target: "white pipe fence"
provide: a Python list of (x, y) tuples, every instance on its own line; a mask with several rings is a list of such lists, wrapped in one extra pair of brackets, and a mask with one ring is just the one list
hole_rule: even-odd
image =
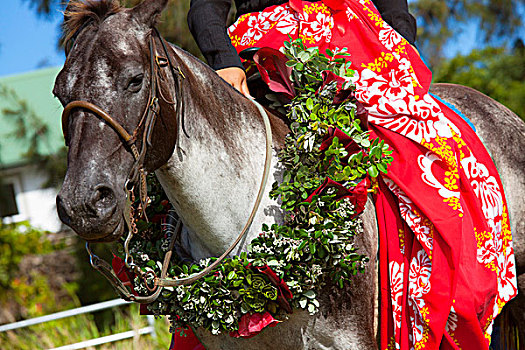
[[(124, 305), (132, 303), (121, 299), (112, 300), (77, 308), (56, 313), (40, 317), (25, 320), (9, 324), (0, 325), (0, 332), (4, 332), (43, 323), (77, 315), (84, 314)], [(149, 326), (138, 329), (93, 339), (52, 349), (49, 350), (72, 350), (79, 349), (127, 339), (151, 333), (152, 337), (156, 337), (154, 326), (154, 316), (148, 314), (147, 318)]]

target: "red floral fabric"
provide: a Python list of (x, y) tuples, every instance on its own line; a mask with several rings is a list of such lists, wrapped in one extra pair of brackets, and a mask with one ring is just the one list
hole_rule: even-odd
[[(357, 72), (355, 97), (367, 109), (371, 138), (380, 137), (392, 146), (394, 162), (379, 182), (380, 191), (376, 198), (376, 208), (380, 227), (381, 349), (488, 349), (493, 321), (503, 307), (517, 292), (514, 258), (508, 214), (502, 185), (493, 162), (474, 131), (455, 113), (428, 93), (432, 75), (414, 49), (384, 21), (369, 0), (357, 0), (305, 2), (293, 0), (282, 5), (269, 7), (263, 11), (241, 16), (227, 31), (238, 52), (250, 47), (266, 47), (279, 50), (285, 40), (301, 38), (307, 46), (318, 46), (323, 53), (326, 49), (348, 48), (353, 69)], [(279, 86), (288, 91), (287, 83), (281, 82)], [(270, 70), (277, 64), (272, 60)]]

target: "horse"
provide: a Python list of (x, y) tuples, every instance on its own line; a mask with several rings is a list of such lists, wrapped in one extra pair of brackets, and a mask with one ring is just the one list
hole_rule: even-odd
[[(95, 2), (71, 2), (66, 11), (65, 25), (69, 39), (75, 38), (63, 68), (57, 76), (53, 93), (69, 111), (63, 122), (64, 133), (68, 146), (68, 169), (57, 199), (57, 209), (60, 219), (88, 242), (110, 242), (118, 239), (125, 233), (127, 197), (134, 184), (140, 185), (137, 159), (141, 161), (146, 172), (155, 172), (172, 204), (184, 222), (181, 245), (196, 260), (224, 252), (245, 224), (254, 202), (265, 161), (265, 127), (259, 110), (253, 103), (232, 88), (204, 63), (178, 47), (170, 45), (163, 51), (154, 30), (155, 22), (169, 0), (146, 0), (131, 9), (121, 8), (111, 0)], [(283, 349), (377, 349), (376, 332), (378, 323), (376, 258), (378, 233), (373, 203), (370, 199), (362, 216), (365, 232), (357, 238), (360, 251), (371, 259), (364, 273), (354, 277), (351, 284), (341, 289), (328, 285), (320, 293), (320, 310), (312, 317), (305, 311), (294, 311), (287, 321), (248, 340), (231, 338), (227, 335), (214, 336), (203, 330), (195, 330), (208, 349), (256, 349), (277, 347)], [(509, 203), (520, 292), (525, 290), (525, 203), (522, 199), (525, 189), (525, 124), (507, 108), (473, 89), (452, 84), (436, 84), (431, 88), (435, 94), (453, 104), (471, 120), (492, 155), (501, 175)], [(267, 186), (250, 228), (236, 251), (244, 250), (249, 241), (259, 233), (261, 224), (281, 223), (284, 218), (278, 202), (267, 195), (271, 189)], [(289, 130), (285, 122), (277, 116), (269, 113), (273, 138), (269, 182), (279, 180), (282, 172), (277, 155)], [(524, 296), (520, 293), (509, 309), (519, 321), (525, 322)], [(146, 126), (145, 119), (156, 121)]]

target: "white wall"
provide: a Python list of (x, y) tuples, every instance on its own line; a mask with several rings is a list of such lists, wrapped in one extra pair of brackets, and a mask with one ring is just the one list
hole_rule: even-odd
[(27, 220), (33, 226), (47, 231), (56, 232), (60, 231), (62, 225), (57, 215), (55, 198), (58, 190), (54, 188), (49, 188), (43, 189), (42, 186), (45, 182), (47, 178), (44, 172), (38, 170), (37, 166), (26, 166), (2, 171), (2, 179), (3, 183), (13, 183), (15, 191), (15, 195), (19, 213), (20, 214), (4, 218), (4, 222), (18, 222)]

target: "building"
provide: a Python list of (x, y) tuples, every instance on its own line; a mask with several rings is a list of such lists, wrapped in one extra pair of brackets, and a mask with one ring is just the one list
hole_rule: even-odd
[[(58, 100), (52, 95), (52, 90), (59, 68), (46, 68), (31, 72), (0, 78), (0, 218), (6, 223), (25, 221), (38, 228), (54, 232), (60, 231), (62, 227), (56, 212), (55, 197), (58, 189), (52, 187), (44, 188), (48, 178), (48, 173), (37, 164), (31, 163), (26, 155), (32, 138), (38, 140), (37, 145), (38, 153), (44, 155), (56, 154), (64, 145), (61, 129), (60, 119), (62, 107)], [(37, 130), (45, 130), (45, 132), (34, 132)]]

